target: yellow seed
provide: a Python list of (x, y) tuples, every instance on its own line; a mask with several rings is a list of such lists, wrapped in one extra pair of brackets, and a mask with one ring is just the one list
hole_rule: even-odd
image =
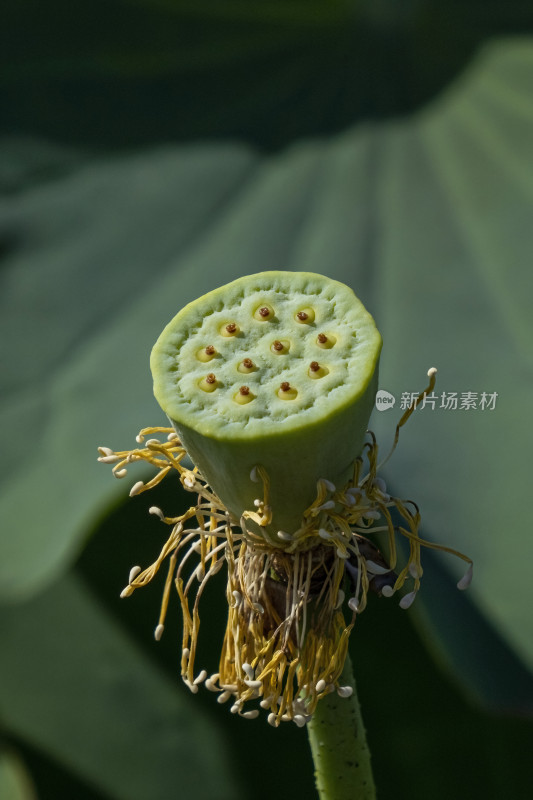
[(201, 389), (206, 392), (210, 393), (214, 391), (217, 387), (218, 383), (214, 374), (210, 373), (200, 380), (198, 384)]
[(317, 337), (316, 342), (319, 347), (323, 349), (328, 349), (334, 346), (336, 342), (336, 337), (331, 334), (319, 333)]
[(303, 324), (312, 324), (315, 319), (315, 313), (313, 308), (309, 307), (305, 307), (297, 312), (295, 316), (296, 321)]
[(283, 382), (280, 386), (277, 392), (278, 397), (284, 400), (293, 400), (296, 398), (298, 393), (297, 390), (290, 386), (289, 382)]
[(252, 360), (246, 357), (242, 362), (240, 362), (237, 368), (239, 372), (243, 373), (248, 374), (256, 370), (256, 366)]
[(224, 325), (220, 328), (220, 332), (222, 336), (227, 337), (233, 337), (238, 335), (240, 331), (239, 326), (235, 322), (231, 322)]
[(329, 372), (328, 368), (321, 365), (318, 362), (314, 361), (309, 365), (308, 373), (309, 377), (314, 379), (321, 378), (328, 374)]
[(256, 397), (251, 391), (248, 386), (241, 386), (238, 392), (234, 396), (234, 401), (238, 403), (243, 405), (249, 403)]
[(268, 304), (263, 304), (255, 310), (253, 315), (255, 320), (262, 321), (269, 321), (275, 316), (275, 312), (273, 308)]
[(215, 349), (212, 345), (208, 345), (208, 346), (197, 351), (196, 356), (199, 361), (204, 362), (208, 362), (213, 358), (216, 353)]
[(276, 340), (272, 343), (270, 348), (272, 352), (279, 355), (288, 353), (290, 346), (290, 342), (285, 339), (281, 340)]

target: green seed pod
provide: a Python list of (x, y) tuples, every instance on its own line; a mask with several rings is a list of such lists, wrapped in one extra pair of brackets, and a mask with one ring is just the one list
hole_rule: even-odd
[(254, 500), (263, 495), (253, 468), (260, 465), (269, 476), (272, 520), (262, 531), (279, 544), (278, 531), (294, 532), (301, 527), (303, 514), (316, 498), (318, 479), (326, 479), (340, 488), (350, 476), (354, 460), (359, 455), (375, 398), (381, 338), (370, 315), (348, 286), (315, 273), (271, 271), (240, 278), (191, 302), (167, 325), (153, 348), (151, 360), (155, 396), (197, 467), (238, 522), (244, 511), (254, 510)]

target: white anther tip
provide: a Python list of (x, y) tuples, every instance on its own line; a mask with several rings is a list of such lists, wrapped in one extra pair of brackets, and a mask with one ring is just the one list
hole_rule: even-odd
[(154, 632), (154, 637), (156, 641), (160, 641), (161, 638), (164, 630), (164, 625), (162, 624), (158, 624)]
[(279, 721), (274, 713), (270, 713), (268, 716), (267, 720), (270, 725), (274, 727), (278, 727), (279, 723)]
[(115, 471), (113, 473), (115, 477), (120, 479), (126, 476), (127, 472), (127, 471), (124, 467), (123, 469)]
[(336, 486), (330, 481), (328, 479), (322, 478), (321, 481), (326, 489), (331, 492), (335, 492), (336, 490)]
[(242, 666), (243, 671), (245, 672), (249, 680), (254, 680), (255, 673), (253, 667), (248, 663), (243, 663)]
[(207, 672), (206, 670), (202, 670), (199, 674), (194, 680), (194, 685), (198, 685), (202, 683), (207, 677)]
[(293, 536), (291, 534), (281, 530), (277, 531), (277, 536), (280, 540), (285, 541), (291, 541), (293, 540)]
[(356, 597), (352, 597), (348, 602), (348, 606), (352, 611), (357, 612), (359, 605), (358, 599)]
[(403, 596), (399, 604), (402, 609), (407, 609), (411, 606), (414, 601), (416, 597), (416, 592), (414, 591)]
[(254, 719), (258, 717), (259, 715), (259, 710), (255, 709), (245, 712), (243, 712), (241, 716), (246, 719)]
[(296, 714), (293, 718), (294, 723), (300, 728), (304, 727), (306, 723), (306, 720), (304, 716), (299, 714)]
[(386, 492), (387, 487), (385, 482), (383, 478), (380, 477), (376, 477), (374, 482), (376, 487), (382, 492)]
[(143, 481), (138, 481), (131, 487), (129, 495), (131, 497), (141, 492), (145, 485)]
[(431, 378), (432, 376), (436, 374), (438, 370), (434, 367), (433, 367), (429, 369), (427, 373), (427, 376)]
[(390, 597), (393, 596), (394, 592), (394, 588), (392, 586), (386, 585), (381, 589), (381, 594), (386, 597)]
[(159, 507), (155, 506), (151, 506), (149, 509), (149, 514), (157, 516), (162, 520), (164, 519), (164, 515), (162, 511)]
[(462, 591), (466, 589), (470, 586), (473, 576), (473, 564), (471, 564), (467, 571), (457, 584), (457, 588)]
[(317, 695), (318, 694), (322, 693), (326, 688), (326, 684), (325, 680), (322, 679), (317, 682), (315, 689), (316, 688)]
[(141, 567), (139, 566), (133, 566), (130, 571), (128, 581), (129, 584), (131, 584), (135, 578), (141, 571)]
[(382, 566), (371, 560), (366, 560), (366, 567), (368, 572), (374, 575), (382, 575), (386, 574), (391, 571), (390, 567)]
[(326, 530), (322, 528), (320, 528), (318, 532), (320, 537), (326, 540), (327, 540), (331, 539), (331, 534)]
[(258, 482), (259, 478), (257, 468), (258, 467), (254, 466), (251, 471), (250, 474), (250, 479), (254, 482)]
[(353, 693), (353, 688), (350, 686), (341, 686), (337, 688), (337, 694), (342, 698), (346, 698), (350, 697)]
[(411, 576), (415, 579), (419, 579), (422, 575), (422, 568), (416, 564), (412, 562), (409, 565), (409, 572)]
[(121, 591), (120, 596), (122, 598), (130, 597), (134, 590), (132, 586), (128, 585)]

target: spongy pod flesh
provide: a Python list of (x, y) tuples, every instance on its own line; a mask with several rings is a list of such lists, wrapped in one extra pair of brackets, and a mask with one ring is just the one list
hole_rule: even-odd
[(354, 461), (360, 452), (375, 397), (381, 338), (372, 318), (350, 288), (325, 276), (305, 272), (271, 271), (243, 277), (203, 296), (183, 308), (164, 329), (152, 351), (151, 362), (155, 397), (171, 422), (196, 466), (238, 523), (244, 511), (254, 510), (254, 500), (262, 496), (254, 467), (261, 466), (269, 477), (272, 520), (263, 532), (273, 538), (279, 530), (291, 533), (301, 527), (303, 514), (315, 499), (318, 479), (326, 479), (339, 488), (351, 475)]

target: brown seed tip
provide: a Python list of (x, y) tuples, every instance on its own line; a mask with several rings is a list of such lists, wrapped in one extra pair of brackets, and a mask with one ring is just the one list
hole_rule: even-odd
[(268, 307), (263, 307), (259, 309), (259, 314), (263, 317), (267, 317), (270, 315), (270, 311)]
[(278, 351), (284, 350), (283, 349), (283, 345), (281, 341), (277, 340), (273, 342), (273, 348)]
[(235, 333), (236, 329), (237, 331), (237, 327), (236, 323), (232, 322), (227, 325), (226, 326), (226, 331), (231, 334), (231, 333)]
[(289, 382), (282, 382), (280, 386), (280, 389), (284, 392), (285, 392), (289, 391), (291, 387)]
[(319, 342), (322, 344), (326, 343), (328, 340), (327, 336), (323, 333), (319, 333), (317, 337), (318, 342)]
[(245, 396), (249, 395), (250, 391), (249, 387), (244, 385), (240, 387), (239, 391), (241, 395)]
[(242, 363), (243, 365), (246, 369), (250, 369), (254, 367), (253, 361), (249, 358), (245, 358)]
[(210, 384), (214, 384), (216, 382), (216, 378), (214, 374), (213, 373), (209, 373), (206, 377), (205, 379), (206, 383)]
[(210, 345), (205, 348), (205, 354), (210, 356), (215, 354), (215, 347), (212, 345)]
[(310, 367), (311, 371), (316, 372), (320, 369), (320, 366), (318, 362), (314, 361), (312, 363), (311, 361)]
[(306, 321), (308, 318), (308, 314), (304, 311), (299, 311), (297, 315), (298, 319), (302, 321)]

